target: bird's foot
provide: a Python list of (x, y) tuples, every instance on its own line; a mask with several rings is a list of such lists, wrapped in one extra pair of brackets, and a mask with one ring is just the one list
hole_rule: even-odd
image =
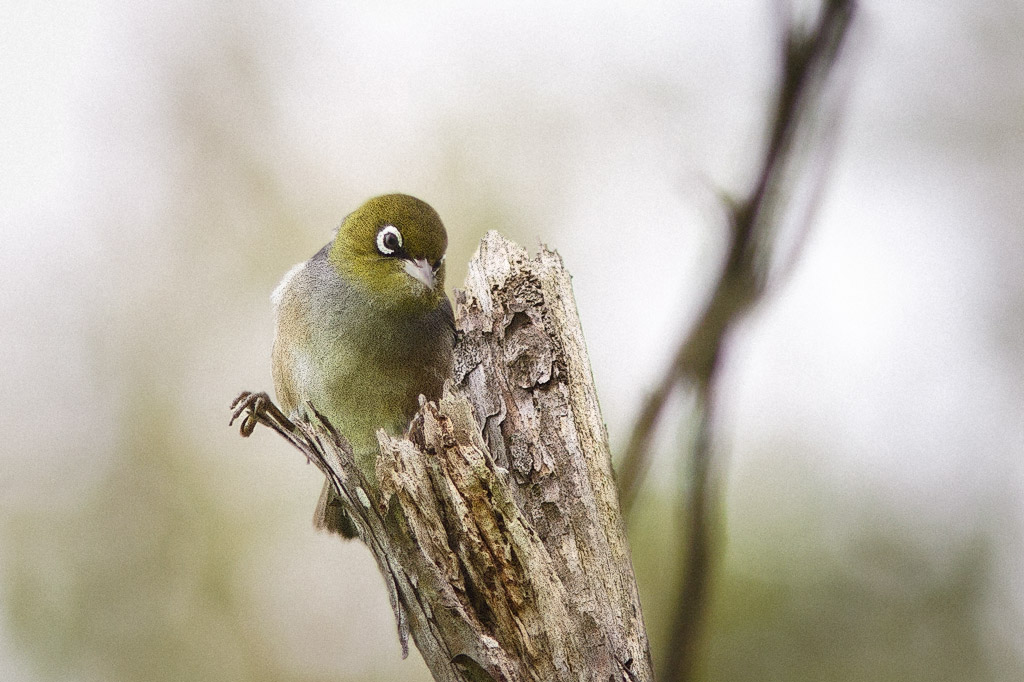
[(230, 409), (234, 410), (229, 425), (233, 424), (235, 420), (241, 417), (240, 434), (244, 437), (250, 436), (258, 422), (276, 430), (295, 431), (295, 425), (273, 402), (265, 392), (254, 393), (244, 390), (230, 405)]

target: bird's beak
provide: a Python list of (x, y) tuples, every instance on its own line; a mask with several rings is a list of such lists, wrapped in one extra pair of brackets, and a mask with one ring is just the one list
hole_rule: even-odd
[(435, 274), (433, 269), (426, 259), (406, 259), (404, 262), (404, 268), (407, 274), (424, 285), (429, 289), (433, 289), (436, 283)]

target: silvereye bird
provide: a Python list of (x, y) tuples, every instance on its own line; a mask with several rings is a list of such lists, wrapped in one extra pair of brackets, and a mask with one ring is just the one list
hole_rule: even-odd
[[(418, 409), (418, 396), (437, 400), (451, 371), (455, 327), (451, 304), (444, 291), (446, 231), (437, 213), (427, 203), (402, 193), (374, 197), (344, 219), (333, 241), (287, 273), (272, 295), (276, 320), (272, 359), (275, 393), (284, 412), (299, 418), (307, 400), (350, 442), (357, 465), (374, 486), (378, 428), (400, 436)], [(314, 517), (314, 526), (354, 538), (356, 530), (327, 481)]]

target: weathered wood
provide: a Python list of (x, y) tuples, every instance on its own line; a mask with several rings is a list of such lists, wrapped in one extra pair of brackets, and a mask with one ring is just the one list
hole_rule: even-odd
[(455, 309), (460, 335), (455, 351), (454, 377), (438, 405), (424, 404), (405, 438), (396, 439), (379, 432), (378, 492), (374, 492), (355, 467), (344, 443), (323, 424), (298, 424), (288, 436), (336, 485), (387, 583), (404, 645), (410, 631), (436, 681), (628, 681), (653, 679), (649, 650), (611, 468), (609, 449), (569, 278), (557, 254), (545, 249), (535, 258), (493, 231), (485, 236), (470, 266), (465, 290), (456, 292)]

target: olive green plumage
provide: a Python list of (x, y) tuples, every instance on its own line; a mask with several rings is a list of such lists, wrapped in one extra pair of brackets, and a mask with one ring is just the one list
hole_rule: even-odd
[[(420, 394), (436, 400), (451, 370), (454, 324), (451, 305), (444, 291), (444, 255), (448, 238), (439, 216), (429, 205), (409, 195), (393, 194), (372, 198), (343, 221), (334, 239), (309, 260), (288, 272), (272, 295), (276, 316), (276, 330), (273, 351), (273, 374), (276, 396), (284, 411), (298, 417), (308, 399), (350, 442), (359, 468), (375, 486), (376, 432), (381, 427), (393, 435), (401, 435), (416, 411)], [(315, 525), (351, 537), (356, 532), (326, 483), (314, 520)]]

